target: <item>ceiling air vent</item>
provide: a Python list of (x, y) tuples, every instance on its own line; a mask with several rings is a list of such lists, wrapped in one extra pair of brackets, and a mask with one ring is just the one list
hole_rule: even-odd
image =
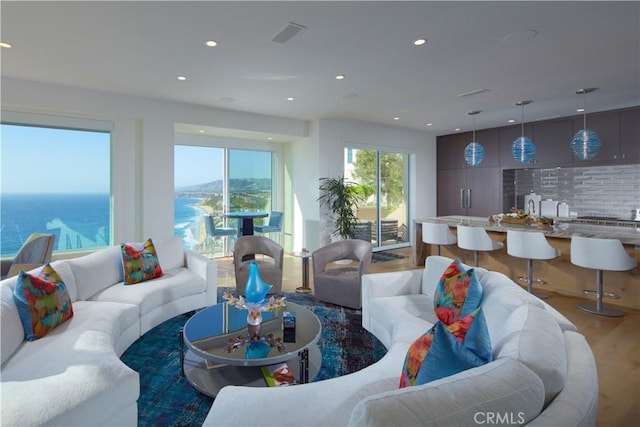
[(459, 97), (466, 97), (471, 96), (482, 93), (489, 92), (491, 90), (484, 88), (481, 89), (476, 90), (456, 95)]
[(291, 22), (289, 22), (281, 31), (272, 38), (272, 41), (283, 44), (290, 40), (294, 36), (306, 28), (305, 26)]

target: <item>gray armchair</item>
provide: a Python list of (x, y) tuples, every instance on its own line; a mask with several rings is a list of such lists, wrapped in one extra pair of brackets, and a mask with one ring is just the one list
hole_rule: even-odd
[(6, 260), (1, 262), (1, 273), (0, 275), (2, 279), (16, 275), (21, 270), (26, 271), (37, 267), (51, 261), (52, 254), (55, 243), (55, 234), (50, 234), (34, 233), (29, 236), (20, 249), (13, 260)]
[[(356, 309), (360, 309), (362, 305), (361, 300), (361, 281), (362, 275), (367, 273), (371, 263), (372, 253), (372, 245), (364, 240), (354, 239), (348, 239), (335, 242), (321, 248), (312, 253), (312, 259), (315, 297), (319, 300)], [(346, 265), (329, 265), (336, 261), (346, 259), (357, 262)]]
[[(249, 266), (251, 262), (255, 261), (262, 278), (266, 283), (272, 285), (272, 287), (269, 293), (278, 293), (282, 291), (282, 281), (284, 250), (279, 244), (272, 240), (262, 236), (249, 235), (238, 238), (234, 247), (234, 263), (236, 286), (238, 294), (245, 296), (245, 289), (249, 273)], [(256, 255), (264, 255), (263, 259), (254, 259)]]

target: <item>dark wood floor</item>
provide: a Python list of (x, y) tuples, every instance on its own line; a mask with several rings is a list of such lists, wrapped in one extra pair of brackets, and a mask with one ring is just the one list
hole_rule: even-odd
[[(594, 315), (579, 310), (575, 305), (585, 299), (562, 295), (552, 294), (546, 301), (557, 309), (578, 327), (578, 331), (585, 336), (593, 351), (597, 365), (599, 381), (599, 393), (598, 426), (602, 427), (615, 426), (634, 426), (640, 424), (640, 314), (638, 310), (624, 309), (626, 316), (619, 318), (611, 318)], [(285, 261), (283, 279), (283, 291), (293, 291), (301, 284), (301, 259), (287, 255)], [(412, 264), (411, 249), (394, 250), (406, 258), (371, 264), (370, 273), (403, 270), (417, 268)], [(235, 287), (232, 261), (230, 257), (218, 258), (218, 286)]]

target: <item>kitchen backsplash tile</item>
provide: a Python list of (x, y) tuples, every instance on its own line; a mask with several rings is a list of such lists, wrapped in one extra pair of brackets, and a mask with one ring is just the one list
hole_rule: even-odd
[(524, 195), (533, 192), (542, 196), (542, 200), (550, 199), (568, 204), (572, 212), (577, 212), (579, 216), (603, 216), (621, 218), (627, 218), (631, 216), (631, 210), (640, 208), (640, 165), (619, 165), (611, 166), (534, 169), (503, 170), (503, 209), (508, 212), (514, 204), (522, 209)]

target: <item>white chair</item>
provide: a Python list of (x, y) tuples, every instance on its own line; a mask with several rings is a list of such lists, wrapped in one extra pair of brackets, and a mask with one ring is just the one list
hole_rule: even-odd
[(457, 234), (458, 246), (462, 249), (474, 251), (474, 265), (479, 267), (479, 251), (493, 251), (503, 248), (504, 245), (500, 242), (492, 240), (484, 228), (471, 226), (457, 225)]
[(449, 225), (442, 223), (438, 223), (422, 222), (422, 241), (427, 244), (431, 244), (436, 245), (437, 251), (437, 255), (441, 256), (441, 245), (452, 245), (457, 243), (457, 238), (451, 231)]
[[(595, 304), (591, 303), (579, 303), (577, 307), (584, 311), (595, 314), (612, 317), (619, 317), (624, 315), (623, 311), (603, 307), (602, 301), (603, 295), (614, 299), (620, 297), (614, 294), (605, 294), (603, 291), (603, 270), (616, 271), (627, 271), (636, 267), (637, 263), (636, 259), (628, 255), (621, 242), (616, 239), (591, 238), (573, 235), (571, 241), (571, 260), (572, 264), (582, 267), (596, 270), (596, 291), (595, 289), (596, 300)], [(585, 290), (584, 293), (593, 293), (594, 291)]]
[(553, 259), (560, 256), (561, 252), (549, 244), (546, 238), (542, 232), (509, 230), (507, 232), (507, 253), (514, 257), (527, 259), (527, 276), (526, 276), (528, 292), (541, 299), (547, 299), (548, 295), (541, 293), (534, 292), (532, 287), (533, 277), (533, 260), (546, 260)]

